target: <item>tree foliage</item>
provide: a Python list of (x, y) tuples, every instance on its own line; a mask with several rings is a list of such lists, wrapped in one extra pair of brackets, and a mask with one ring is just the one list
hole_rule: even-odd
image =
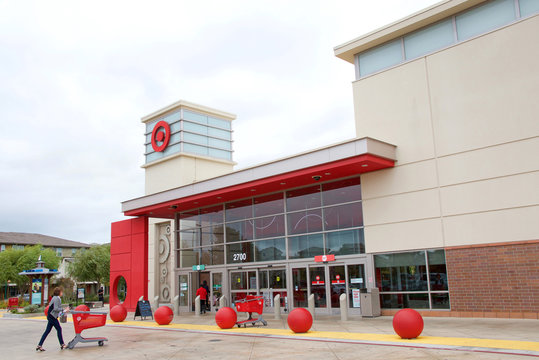
[(28, 276), (22, 275), (18, 273), (27, 270), (34, 269), (40, 255), (41, 256), (46, 268), (53, 269), (58, 269), (61, 260), (52, 249), (44, 248), (38, 244), (31, 246), (27, 246), (23, 249), (9, 249), (0, 253), (0, 284), (4, 284), (9, 281), (18, 285), (22, 293), (25, 293), (30, 286), (30, 280)]
[(78, 251), (75, 256), (74, 262), (68, 265), (68, 274), (79, 282), (96, 281), (99, 283), (108, 284), (110, 275), (110, 245), (96, 245), (84, 251)]

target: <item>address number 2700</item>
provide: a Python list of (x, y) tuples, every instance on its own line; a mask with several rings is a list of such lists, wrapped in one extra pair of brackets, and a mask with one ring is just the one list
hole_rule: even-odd
[(236, 253), (234, 254), (233, 255), (233, 261), (245, 261), (247, 256), (246, 257), (246, 253)]

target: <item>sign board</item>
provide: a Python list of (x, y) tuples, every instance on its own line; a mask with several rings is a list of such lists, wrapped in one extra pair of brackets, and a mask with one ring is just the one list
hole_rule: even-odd
[(335, 255), (318, 255), (320, 256), (315, 256), (315, 262), (326, 262), (335, 261)]
[(317, 281), (312, 281), (312, 285), (325, 285), (325, 281), (323, 280), (315, 280)]
[(193, 271), (198, 271), (205, 270), (205, 265), (193, 265), (192, 268)]
[(35, 277), (32, 281), (32, 290), (31, 303), (34, 304), (41, 304), (42, 288), (42, 280)]
[(352, 293), (353, 305), (354, 308), (360, 308), (360, 289), (352, 289)]
[(331, 283), (334, 284), (345, 284), (345, 281), (343, 280), (332, 280)]
[(45, 302), (47, 301), (49, 292), (49, 279), (47, 276), (44, 281), (43, 291), (44, 295)]
[(141, 320), (145, 320), (146, 317), (152, 317), (153, 320), (152, 308), (151, 310), (150, 302), (146, 300), (142, 300), (137, 302), (137, 305), (135, 313), (134, 320), (137, 316), (141, 316)]
[(80, 299), (84, 299), (85, 289), (83, 288), (78, 288), (77, 291), (77, 298)]

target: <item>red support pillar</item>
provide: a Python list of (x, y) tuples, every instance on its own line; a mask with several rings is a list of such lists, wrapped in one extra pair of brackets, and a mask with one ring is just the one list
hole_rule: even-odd
[(135, 311), (138, 299), (142, 296), (147, 300), (148, 292), (148, 221), (147, 217), (140, 217), (111, 223), (111, 248), (110, 271), (110, 308), (120, 303), (117, 292), (117, 287), (119, 279), (123, 276), (125, 278), (127, 286), (127, 293), (123, 304), (128, 311)]

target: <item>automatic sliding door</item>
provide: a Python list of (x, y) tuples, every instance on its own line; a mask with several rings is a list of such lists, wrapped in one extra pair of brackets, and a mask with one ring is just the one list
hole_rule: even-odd
[(308, 290), (307, 273), (306, 268), (293, 268), (292, 271), (293, 298), (293, 307), (295, 308), (302, 307), (306, 308), (308, 305)]
[(325, 271), (325, 266), (319, 267), (309, 267), (310, 275), (311, 294), (314, 294), (315, 306), (317, 308), (327, 308), (326, 290)]
[(331, 299), (331, 307), (335, 309), (340, 308), (340, 303), (339, 298), (341, 294), (346, 293), (345, 268), (344, 264), (339, 266), (329, 266), (330, 287)]

